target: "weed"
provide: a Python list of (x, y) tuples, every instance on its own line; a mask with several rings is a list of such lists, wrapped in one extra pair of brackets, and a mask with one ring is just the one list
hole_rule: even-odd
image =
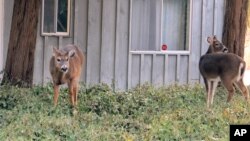
[(213, 112), (206, 111), (205, 89), (199, 85), (191, 86), (179, 86), (175, 85), (166, 87), (156, 88), (150, 85), (144, 85), (130, 90), (126, 92), (116, 92), (108, 86), (104, 84), (97, 85), (87, 88), (82, 84), (79, 90), (79, 102), (77, 108), (78, 114), (73, 116), (66, 87), (61, 89), (57, 108), (53, 106), (53, 89), (51, 84), (43, 87), (36, 86), (30, 89), (7, 86), (0, 86), (0, 140), (90, 140), (94, 141), (105, 140), (228, 140), (229, 124), (249, 124), (250, 106), (244, 100), (243, 95), (235, 94), (231, 103), (226, 103), (227, 94), (224, 88), (219, 88), (216, 93), (213, 108)]

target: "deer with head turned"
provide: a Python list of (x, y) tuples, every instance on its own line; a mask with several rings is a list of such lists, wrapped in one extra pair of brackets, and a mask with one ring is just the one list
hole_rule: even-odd
[(246, 64), (244, 60), (240, 57), (235, 54), (230, 53), (226, 53), (229, 51), (228, 50), (216, 37), (217, 36), (212, 36), (207, 38), (207, 42), (209, 43), (209, 47), (205, 55), (201, 56), (200, 60), (199, 61), (199, 69), (202, 76), (204, 80), (205, 85), (207, 94), (207, 107), (208, 109), (212, 105), (215, 92), (217, 86), (219, 81), (221, 81), (224, 86), (227, 90), (228, 91), (228, 95), (227, 102), (230, 102), (234, 93), (234, 85), (237, 85), (241, 91), (247, 101), (249, 98), (249, 94), (248, 90), (244, 84), (243, 81), (243, 77), (245, 70)]
[(70, 100), (72, 105), (75, 106), (77, 105), (77, 99), (78, 85), (84, 61), (84, 55), (80, 49), (80, 48), (74, 45), (68, 45), (62, 49), (59, 49), (53, 48), (53, 55), (50, 61), (50, 72), (53, 80), (54, 92), (54, 104), (56, 107), (59, 95), (59, 85), (67, 83), (68, 84)]

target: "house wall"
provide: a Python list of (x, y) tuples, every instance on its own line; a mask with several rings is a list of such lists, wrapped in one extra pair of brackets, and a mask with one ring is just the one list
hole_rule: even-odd
[[(0, 44), (4, 45), (2, 47), (2, 53), (0, 50), (0, 65), (1, 63), (1, 59), (2, 61), (2, 67), (4, 70), (7, 55), (8, 47), (10, 32), (12, 17), (13, 10), (14, 0), (3, 0), (0, 2), (3, 9), (4, 10), (2, 14), (3, 16), (2, 24), (3, 28), (2, 27), (3, 34), (2, 43), (0, 43)], [(0, 33), (1, 35), (1, 31)], [(1, 50), (1, 46), (0, 48)]]
[[(52, 54), (52, 47), (61, 47), (67, 44), (75, 44), (81, 47), (84, 51), (86, 55), (86, 65), (81, 80), (85, 82), (89, 85), (93, 85), (99, 83), (106, 83), (113, 86), (118, 90), (122, 90), (131, 88), (143, 83), (148, 82), (158, 86), (172, 84), (177, 82), (183, 84), (200, 82), (201, 79), (198, 68), (198, 61), (200, 56), (206, 51), (208, 46), (205, 40), (207, 36), (215, 34), (221, 39), (222, 33), (224, 10), (224, 0), (192, 0), (191, 22), (190, 43), (190, 51), (184, 52), (178, 52), (174, 51), (170, 52), (154, 51), (131, 51), (131, 25), (133, 21), (130, 20), (132, 11), (131, 4), (131, 0), (71, 0), (72, 4), (71, 13), (71, 28), (69, 37), (57, 36), (41, 36), (41, 21), (39, 18), (39, 31), (37, 34), (37, 40), (35, 56), (34, 84), (44, 84), (51, 81), (49, 70), (49, 61)], [(7, 49), (11, 18), (11, 10), (13, 6), (13, 0), (5, 0), (5, 25), (4, 32), (6, 36), (4, 39), (4, 48)], [(161, 40), (159, 35), (155, 35), (157, 41)], [(161, 15), (157, 15), (156, 19), (161, 18)]]

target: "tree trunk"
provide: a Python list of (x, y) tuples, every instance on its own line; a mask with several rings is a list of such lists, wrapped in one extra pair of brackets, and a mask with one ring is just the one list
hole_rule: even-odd
[(6, 60), (5, 71), (2, 83), (7, 84), (16, 85), (24, 87), (28, 87), (32, 86), (33, 73), (34, 61), (34, 57), (36, 41), (38, 23), (39, 9), (41, 4), (39, 0), (15, 0), (14, 3), (13, 13), (12, 20), (10, 35), (8, 47), (7, 59)]
[(247, 28), (247, 16), (248, 0), (227, 0), (226, 3), (226, 10), (224, 22), (223, 36), (222, 41), (228, 48), (229, 50), (229, 52), (234, 53), (242, 57), (244, 57), (244, 52), (245, 36)]

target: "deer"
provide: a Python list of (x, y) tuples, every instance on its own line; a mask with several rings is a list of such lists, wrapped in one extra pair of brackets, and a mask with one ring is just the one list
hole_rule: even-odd
[(234, 87), (236, 84), (247, 101), (249, 100), (249, 93), (247, 88), (244, 84), (243, 82), (243, 78), (246, 66), (245, 62), (242, 58), (237, 55), (232, 53), (228, 53), (228, 48), (221, 43), (217, 38), (215, 35), (207, 38), (207, 42), (209, 43), (209, 47), (206, 53), (200, 57), (199, 64), (199, 70), (204, 80), (206, 90), (207, 94), (206, 104), (208, 109), (212, 106), (215, 92), (216, 88), (217, 88), (218, 82), (221, 82), (227, 90), (228, 93), (227, 102), (230, 102), (235, 91)]
[(79, 81), (81, 74), (85, 56), (84, 55), (80, 48), (74, 45), (67, 45), (61, 49), (56, 49), (58, 48), (53, 47), (53, 54), (50, 60), (50, 67), (49, 65), (51, 76), (52, 76), (54, 92), (54, 106), (56, 106), (58, 101), (59, 93), (59, 86), (63, 84), (67, 83), (69, 91), (70, 101), (74, 108), (77, 104), (77, 96), (79, 84)]

